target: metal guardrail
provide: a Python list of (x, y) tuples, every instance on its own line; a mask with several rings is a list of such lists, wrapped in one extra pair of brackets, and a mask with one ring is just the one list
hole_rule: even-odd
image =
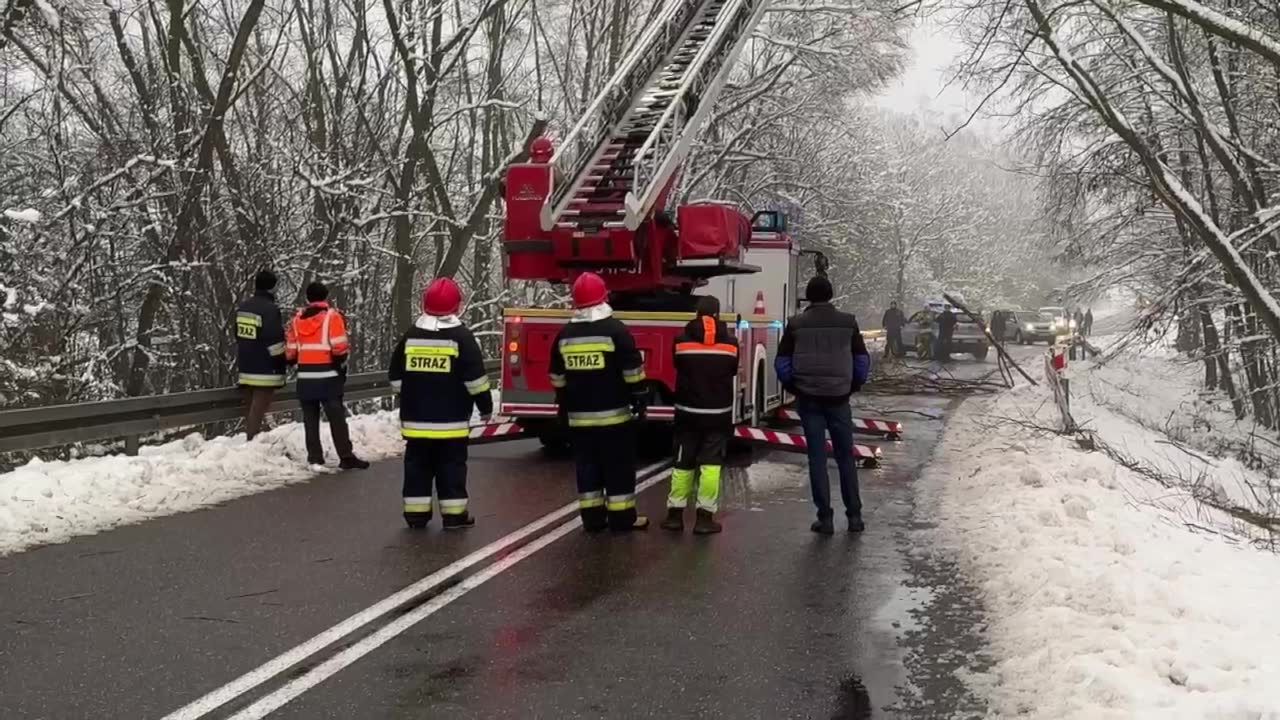
[[(240, 388), (234, 387), (94, 402), (0, 411), (0, 453), (33, 450), (76, 443), (126, 438), (126, 453), (136, 454), (139, 436), (170, 429), (239, 419), (243, 414), (243, 396)], [(349, 401), (382, 397), (393, 393), (384, 371), (350, 374), (346, 380), (344, 398)], [(299, 409), (296, 388), (289, 386), (278, 391), (268, 412), (275, 413)], [(492, 377), (500, 371), (500, 360), (486, 361), (486, 368)]]

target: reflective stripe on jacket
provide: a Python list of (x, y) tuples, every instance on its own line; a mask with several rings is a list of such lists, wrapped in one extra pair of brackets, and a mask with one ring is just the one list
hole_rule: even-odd
[(739, 369), (737, 340), (730, 335), (727, 325), (710, 315), (699, 317), (687, 324), (674, 349), (674, 365), (676, 373), (675, 407), (677, 424), (692, 424), (706, 427), (731, 425), (734, 399), (734, 381)]
[(456, 439), (468, 437), (470, 420), (475, 407), (484, 415), (491, 415), (493, 408), (490, 382), (484, 367), (481, 349), (473, 334), (454, 317), (436, 318), (424, 315), (401, 338), (390, 358), (388, 377), (392, 385), (400, 394), (400, 414), (403, 437), (420, 439)]
[(286, 340), (286, 356), (290, 363), (297, 363), (297, 378), (300, 383), (337, 378), (349, 351), (349, 345), (345, 321), (341, 313), (329, 307), (325, 301), (310, 304), (295, 316), (288, 329)]
[(551, 347), (550, 368), (551, 384), (557, 388), (557, 398), (572, 427), (595, 427), (620, 424), (630, 420), (634, 395), (644, 391), (645, 372), (643, 359), (630, 332), (622, 322), (610, 316), (571, 322), (562, 328)]
[(285, 357), (285, 333), (280, 312), (273, 296), (267, 292), (260, 292), (242, 302), (237, 308), (233, 331), (237, 344), (238, 385), (252, 387), (282, 387), (285, 383), (286, 362)]

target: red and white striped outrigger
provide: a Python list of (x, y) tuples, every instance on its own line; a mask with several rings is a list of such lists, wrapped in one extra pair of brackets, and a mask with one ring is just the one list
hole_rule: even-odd
[[(756, 444), (765, 445), (772, 448), (796, 452), (807, 452), (808, 444), (803, 434), (761, 428), (744, 425), (735, 426), (735, 437)], [(864, 467), (877, 467), (882, 459), (882, 451), (878, 447), (854, 443), (852, 456), (861, 462)], [(834, 451), (829, 439), (826, 443), (826, 450), (829, 455)]]
[[(903, 425), (897, 421), (867, 418), (855, 418), (853, 420), (853, 428), (855, 433), (859, 434), (880, 436), (890, 440), (900, 440), (903, 432)], [(781, 422), (793, 424), (798, 424), (800, 420), (798, 412), (790, 408), (782, 408), (775, 414), (775, 419)]]
[[(746, 425), (739, 425), (734, 427), (734, 435), (739, 439), (755, 444), (792, 452), (807, 452), (807, 442), (803, 434), (771, 429), (759, 428)], [(472, 445), (481, 445), (520, 439), (526, 437), (525, 429), (515, 422), (500, 421), (486, 424), (471, 426), (469, 438)], [(875, 446), (854, 443), (852, 455), (866, 467), (877, 467), (884, 458), (881, 449)], [(827, 440), (826, 449), (828, 454), (833, 452), (832, 444)]]
[(471, 445), (487, 444), (509, 440), (518, 439), (524, 435), (524, 429), (515, 422), (496, 422), (488, 424), (471, 426), (469, 438)]

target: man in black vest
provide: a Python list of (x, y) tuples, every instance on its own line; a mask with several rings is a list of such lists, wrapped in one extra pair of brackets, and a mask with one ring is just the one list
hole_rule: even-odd
[(828, 535), (834, 532), (827, 463), (826, 436), (829, 432), (839, 473), (841, 493), (851, 533), (864, 531), (856, 468), (853, 457), (852, 416), (848, 398), (868, 380), (870, 359), (855, 316), (837, 310), (831, 303), (834, 290), (825, 277), (815, 277), (807, 284), (806, 297), (810, 305), (802, 314), (789, 320), (779, 345), (775, 368), (783, 385), (797, 397), (797, 406), (806, 439), (811, 489), (817, 510), (817, 520), (810, 528), (815, 532)]

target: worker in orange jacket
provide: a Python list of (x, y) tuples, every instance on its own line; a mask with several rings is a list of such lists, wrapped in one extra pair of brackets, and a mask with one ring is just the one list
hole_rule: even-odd
[(329, 422), (334, 444), (342, 469), (366, 469), (370, 464), (354, 455), (343, 402), (347, 358), (350, 350), (345, 320), (328, 302), (328, 289), (323, 283), (313, 282), (306, 287), (307, 306), (295, 315), (286, 333), (286, 360), (297, 367), (296, 386), (303, 413), (308, 464), (324, 465), (324, 452), (319, 433), (320, 414), (322, 409)]

